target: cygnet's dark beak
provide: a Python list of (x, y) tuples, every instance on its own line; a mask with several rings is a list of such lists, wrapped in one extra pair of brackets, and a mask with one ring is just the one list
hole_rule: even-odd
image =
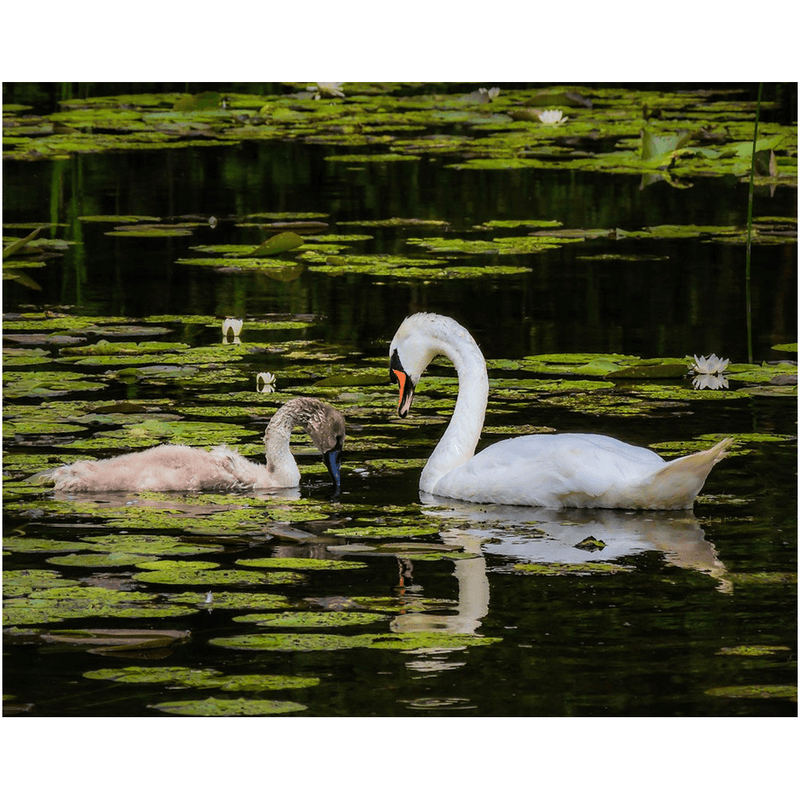
[(339, 495), (341, 488), (341, 482), (340, 469), (342, 453), (342, 449), (341, 442), (337, 442), (337, 446), (323, 454), (323, 460), (334, 483), (335, 491), (333, 496), (335, 497)]

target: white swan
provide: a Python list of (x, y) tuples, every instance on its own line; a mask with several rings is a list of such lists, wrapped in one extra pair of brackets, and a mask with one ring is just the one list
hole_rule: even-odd
[(390, 380), (399, 383), (399, 417), (407, 416), (420, 375), (436, 355), (444, 355), (454, 363), (459, 379), (457, 402), (450, 423), (423, 470), (419, 485), (421, 492), (473, 502), (549, 507), (660, 509), (690, 508), (714, 464), (723, 457), (733, 439), (724, 439), (709, 450), (666, 462), (654, 452), (606, 436), (593, 434), (555, 434), (529, 435), (500, 441), (475, 454), (484, 419), (488, 393), (488, 379), (485, 362), (477, 343), (465, 328), (450, 318), (426, 312), (407, 317), (398, 329), (390, 345)]
[(251, 462), (224, 444), (209, 450), (181, 445), (160, 445), (147, 450), (95, 461), (81, 461), (45, 471), (33, 477), (38, 482), (54, 480), (56, 490), (72, 492), (213, 491), (296, 487), (300, 483), (300, 473), (289, 447), (291, 432), (295, 425), (301, 426), (321, 452), (338, 494), (340, 487), (340, 471), (341, 451), (345, 436), (345, 418), (338, 410), (316, 399), (299, 397), (288, 400), (273, 416), (264, 433), (266, 465)]

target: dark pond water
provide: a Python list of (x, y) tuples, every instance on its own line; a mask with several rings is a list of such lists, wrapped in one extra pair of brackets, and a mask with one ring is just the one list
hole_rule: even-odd
[[(734, 175), (696, 174), (686, 187), (604, 169), (456, 169), (460, 156), (425, 150), (418, 160), (344, 161), (331, 156), (386, 152), (386, 142), (333, 142), (308, 134), (194, 147), (72, 154), (65, 159), (7, 160), (4, 165), (4, 244), (44, 225), (41, 237), (70, 243), (35, 267), (19, 268), (34, 281), (4, 280), (4, 689), (6, 713), (34, 716), (162, 716), (191, 701), (185, 713), (282, 713), (300, 716), (794, 716), (796, 705), (796, 367), (774, 364), (756, 375), (746, 363), (796, 361), (796, 350), (774, 350), (797, 341), (796, 231), (786, 236), (787, 220), (796, 220), (796, 181), (756, 187), (754, 217), (784, 230), (780, 242), (753, 245), (749, 343), (744, 244), (735, 234), (747, 223), (747, 183)], [(404, 316), (421, 309), (451, 315), (472, 331), (488, 360), (491, 388), (482, 446), (531, 427), (609, 434), (672, 456), (708, 437), (735, 436), (734, 453), (714, 469), (693, 512), (553, 511), (436, 502), (417, 493), (419, 473), (453, 410), (456, 386), (450, 364), (436, 362), (422, 379), (410, 418), (396, 417), (396, 389), (388, 383), (387, 345)], [(294, 435), (302, 487), (272, 494), (65, 496), (25, 482), (34, 472), (82, 457), (101, 458), (167, 441), (204, 446), (224, 440), (256, 460), (265, 421), (289, 396), (315, 395), (344, 411), (348, 424), (341, 498), (332, 500), (325, 472), (306, 437)], [(686, 377), (612, 384), (586, 366), (604, 358), (677, 359), (714, 352), (733, 362), (726, 390), (697, 392)], [(306, 220), (312, 213), (329, 227), (304, 235), (304, 249), (275, 257), (289, 265), (248, 269), (192, 263), (207, 248), (255, 247), (271, 234), (251, 222)], [(535, 252), (506, 251), (495, 239), (545, 230), (527, 221), (555, 221), (580, 239)], [(163, 224), (190, 225), (187, 236), (115, 236), (121, 221), (96, 216), (156, 216)], [(469, 121), (440, 121), (394, 137), (482, 137)], [(149, 354), (81, 349), (101, 343), (168, 343)], [(240, 344), (223, 344), (220, 325), (226, 316), (245, 319)], [(578, 369), (552, 358), (533, 368), (526, 356), (573, 354)], [(256, 393), (256, 374), (274, 373), (277, 392)], [(683, 235), (636, 237), (654, 226), (680, 226)], [(573, 147), (614, 149), (614, 139), (583, 139)], [(605, 546), (591, 552), (575, 546), (591, 535)], [(476, 253), (464, 241), (490, 245)]]

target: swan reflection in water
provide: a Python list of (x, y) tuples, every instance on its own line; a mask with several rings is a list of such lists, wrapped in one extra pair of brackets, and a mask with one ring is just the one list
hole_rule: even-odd
[[(392, 629), (399, 631), (445, 631), (451, 633), (476, 633), (489, 610), (490, 596), (486, 557), (499, 557), (510, 562), (575, 565), (602, 562), (606, 563), (647, 551), (660, 551), (668, 563), (681, 568), (700, 571), (715, 578), (719, 592), (728, 593), (733, 590), (724, 565), (719, 559), (712, 543), (706, 540), (699, 522), (691, 511), (649, 512), (600, 509), (552, 509), (482, 504), (454, 501), (421, 492), (424, 513), (439, 520), (451, 520), (454, 527), (439, 534), (446, 544), (460, 548), (474, 557), (454, 561), (454, 571), (458, 584), (458, 600), (455, 613), (439, 614), (412, 612), (396, 617)], [(578, 547), (587, 538), (596, 539), (605, 546), (594, 550)]]
[[(667, 561), (675, 566), (704, 572), (722, 581), (726, 569), (718, 559), (713, 544), (707, 541), (698, 520), (691, 511), (650, 512), (603, 509), (552, 509), (489, 505), (446, 500), (421, 493), (425, 514), (460, 523), (473, 523), (487, 540), (482, 545), (483, 552), (525, 562), (575, 564), (610, 561), (649, 550), (661, 550)], [(578, 548), (578, 544), (591, 537), (606, 545), (596, 550)]]

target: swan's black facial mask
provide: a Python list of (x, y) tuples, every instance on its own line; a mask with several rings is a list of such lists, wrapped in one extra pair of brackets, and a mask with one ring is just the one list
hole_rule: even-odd
[(412, 404), (414, 392), (414, 385), (410, 377), (403, 368), (398, 355), (397, 350), (392, 353), (390, 361), (390, 367), (389, 374), (391, 382), (399, 384), (399, 391), (398, 414), (401, 418), (405, 418)]

